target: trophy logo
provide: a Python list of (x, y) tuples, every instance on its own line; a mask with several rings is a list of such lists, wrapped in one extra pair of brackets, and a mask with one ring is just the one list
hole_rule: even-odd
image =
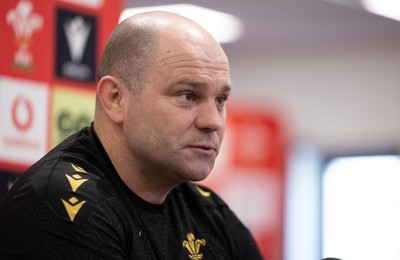
[(96, 17), (64, 9), (58, 9), (57, 12), (57, 30), (56, 61), (56, 75), (62, 78), (66, 78), (72, 80), (87, 82), (94, 82), (95, 78), (95, 67), (96, 45)]
[(72, 19), (68, 20), (64, 22), (64, 29), (70, 52), (72, 61), (77, 63), (81, 62), (87, 42), (91, 28), (91, 24), (85, 21), (82, 16), (77, 16)]

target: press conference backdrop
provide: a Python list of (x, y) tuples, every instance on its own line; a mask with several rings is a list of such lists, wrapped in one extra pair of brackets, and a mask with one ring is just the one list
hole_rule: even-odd
[[(91, 122), (93, 116), (96, 79), (96, 69), (102, 50), (111, 31), (117, 24), (122, 7), (122, 1), (107, 1), (97, 0), (85, 1), (63, 0), (7, 0), (0, 3), (0, 68), (0, 169), (7, 171), (10, 176), (14, 173), (20, 173), (68, 135)], [(12, 178), (5, 182), (9, 184)]]
[(111, 31), (117, 23), (123, 4), (121, 0), (106, 1), (100, 0), (79, 1), (73, 0), (2, 0), (0, 4), (0, 146), (0, 199), (8, 191), (23, 171), (71, 133), (91, 123), (93, 115), (96, 81), (96, 69), (102, 50)]

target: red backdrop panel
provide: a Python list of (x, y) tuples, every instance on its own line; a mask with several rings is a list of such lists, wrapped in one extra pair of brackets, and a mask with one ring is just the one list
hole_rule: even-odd
[(281, 260), (283, 256), (283, 227), (284, 191), (285, 171), (284, 167), (285, 147), (285, 134), (281, 119), (278, 114), (264, 109), (245, 106), (237, 106), (233, 104), (228, 111), (228, 118), (225, 138), (220, 156), (217, 160), (215, 167), (209, 178), (202, 183), (212, 188), (222, 196), (238, 216), (249, 228), (255, 237), (264, 257), (271, 260)]

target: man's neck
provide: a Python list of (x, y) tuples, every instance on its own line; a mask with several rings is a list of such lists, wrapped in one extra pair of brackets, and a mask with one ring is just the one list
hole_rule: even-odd
[(178, 184), (174, 183), (170, 183), (166, 180), (162, 179), (160, 174), (140, 171), (125, 142), (121, 131), (117, 126), (112, 127), (108, 127), (99, 126), (95, 120), (94, 127), (97, 135), (118, 174), (122, 180), (128, 187), (131, 191), (144, 200), (153, 204), (162, 204), (166, 199), (169, 193)]

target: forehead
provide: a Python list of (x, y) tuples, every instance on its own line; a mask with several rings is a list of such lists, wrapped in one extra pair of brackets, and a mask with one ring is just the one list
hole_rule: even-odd
[(190, 50), (179, 48), (175, 49), (171, 49), (167, 51), (159, 54), (156, 59), (157, 64), (159, 64), (161, 68), (172, 70), (173, 69), (187, 69), (208, 70), (221, 73), (229, 74), (230, 72), (229, 64), (226, 58), (222, 56), (217, 53), (213, 53), (208, 50), (194, 48)]
[(228, 59), (220, 46), (196, 42), (196, 39), (189, 39), (186, 41), (171, 41), (163, 45), (161, 45), (155, 59), (156, 63), (160, 72), (168, 73), (171, 77), (178, 76), (173, 74), (195, 74), (218, 78), (221, 80), (230, 81), (230, 69)]
[(220, 60), (205, 56), (200, 56), (197, 54), (189, 53), (185, 53), (179, 50), (176, 53), (172, 52), (161, 56), (158, 64), (159, 68), (158, 69), (159, 75), (157, 75), (163, 82), (166, 86), (170, 86), (184, 82), (192, 82), (191, 86), (195, 83), (200, 86), (213, 86), (219, 88), (223, 87), (224, 88), (231, 87), (229, 64), (224, 60)]
[(193, 24), (169, 22), (165, 25), (161, 26), (162, 30), (157, 30), (157, 50), (152, 54), (154, 63), (151, 64), (149, 72), (151, 80), (163, 81), (163, 84), (170, 85), (177, 81), (184, 79), (186, 80), (203, 81), (208, 84), (213, 84), (218, 81), (217, 85), (231, 85), (230, 78), (230, 71), (228, 59), (218, 42), (207, 32)]

